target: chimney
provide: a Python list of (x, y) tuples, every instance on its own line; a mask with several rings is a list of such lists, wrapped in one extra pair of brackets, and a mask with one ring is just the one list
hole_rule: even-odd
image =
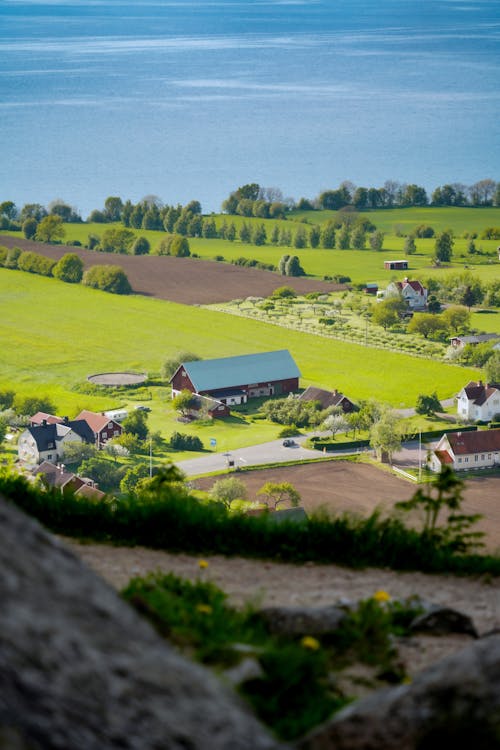
[(42, 426), (45, 427), (47, 426), (47, 421), (48, 420), (44, 419), (42, 421)]
[(64, 424), (67, 424), (69, 422), (69, 418), (68, 416), (64, 416), (63, 418)]

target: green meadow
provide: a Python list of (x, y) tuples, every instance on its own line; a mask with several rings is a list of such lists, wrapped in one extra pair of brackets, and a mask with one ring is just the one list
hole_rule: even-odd
[(61, 412), (72, 414), (79, 408), (110, 408), (114, 407), (104, 399), (72, 390), (74, 386), (84, 384), (89, 374), (106, 371), (131, 370), (158, 373), (165, 358), (180, 350), (191, 350), (206, 358), (286, 348), (290, 350), (302, 373), (301, 386), (314, 385), (343, 390), (353, 399), (372, 397), (398, 406), (413, 406), (418, 394), (436, 390), (440, 398), (451, 397), (468, 380), (477, 375), (477, 371), (433, 361), (324, 338), (214, 311), (136, 296), (122, 297), (21, 272), (0, 269), (0, 289), (2, 313), (0, 333), (0, 387), (10, 387), (21, 393), (50, 393)]

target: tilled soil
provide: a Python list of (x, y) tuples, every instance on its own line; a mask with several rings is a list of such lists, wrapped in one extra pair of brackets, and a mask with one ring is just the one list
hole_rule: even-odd
[(233, 265), (229, 263), (189, 258), (179, 258), (167, 256), (136, 256), (94, 252), (78, 247), (45, 244), (25, 239), (21, 236), (0, 235), (0, 245), (36, 252), (57, 261), (67, 252), (76, 253), (83, 261), (85, 270), (94, 265), (118, 265), (124, 270), (135, 293), (189, 305), (219, 303), (250, 296), (267, 297), (277, 288), (285, 284), (302, 294), (314, 291), (330, 292), (346, 288), (345, 286), (315, 279), (284, 277), (276, 273)]

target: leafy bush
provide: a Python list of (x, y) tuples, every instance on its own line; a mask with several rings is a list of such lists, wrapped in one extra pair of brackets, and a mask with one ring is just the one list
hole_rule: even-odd
[(32, 251), (22, 251), (18, 258), (17, 263), (18, 269), (27, 272), (47, 276), (52, 276), (52, 270), (56, 264), (56, 262)]
[(203, 450), (203, 444), (199, 437), (187, 434), (183, 434), (178, 432), (174, 432), (171, 437), (169, 443), (170, 448), (176, 450), (199, 451)]
[(99, 266), (93, 266), (86, 271), (83, 277), (83, 284), (104, 291), (117, 294), (129, 294), (133, 291), (125, 273), (119, 266), (107, 265), (101, 265)]
[(82, 280), (83, 274), (83, 263), (79, 256), (74, 253), (67, 253), (56, 264), (53, 269), (53, 273), (54, 277), (59, 279), (68, 283), (78, 283)]

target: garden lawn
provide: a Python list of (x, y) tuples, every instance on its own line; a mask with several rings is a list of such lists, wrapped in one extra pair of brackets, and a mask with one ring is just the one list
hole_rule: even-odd
[(16, 271), (0, 269), (1, 328), (0, 333), (0, 383), (19, 392), (30, 393), (34, 390), (51, 393), (60, 410), (72, 413), (71, 406), (102, 408), (102, 400), (71, 391), (72, 386), (84, 383), (89, 374), (103, 371), (130, 370), (158, 373), (165, 357), (187, 348), (204, 358), (289, 348), (302, 373), (301, 386), (314, 385), (343, 390), (354, 400), (371, 397), (399, 406), (413, 406), (418, 394), (437, 390), (439, 398), (451, 397), (469, 380), (477, 376), (478, 371), (328, 339), (218, 312), (135, 296), (116, 296), (81, 286)]

